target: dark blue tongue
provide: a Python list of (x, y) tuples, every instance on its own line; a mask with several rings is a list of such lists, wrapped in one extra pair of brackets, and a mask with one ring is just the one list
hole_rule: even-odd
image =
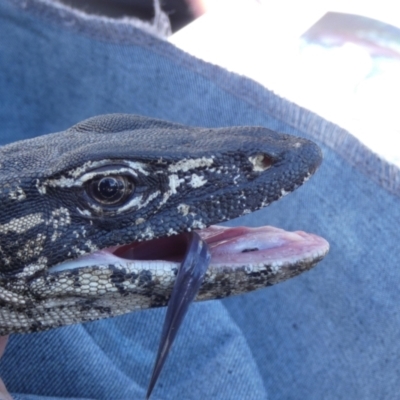
[(190, 305), (196, 297), (210, 262), (211, 257), (207, 243), (201, 239), (199, 235), (195, 232), (184, 234), (188, 244), (185, 256), (179, 268), (176, 279), (168, 305), (159, 347), (151, 379), (148, 388), (146, 398), (148, 400), (160, 374), (176, 335)]

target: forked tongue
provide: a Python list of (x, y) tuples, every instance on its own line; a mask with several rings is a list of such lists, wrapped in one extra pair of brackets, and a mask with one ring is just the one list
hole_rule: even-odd
[(210, 251), (206, 242), (195, 232), (192, 232), (184, 234), (188, 244), (185, 256), (178, 270), (176, 278), (168, 304), (157, 355), (151, 379), (147, 391), (146, 398), (149, 399), (168, 355), (173, 342), (187, 312), (190, 304), (194, 301), (203, 280), (211, 259)]

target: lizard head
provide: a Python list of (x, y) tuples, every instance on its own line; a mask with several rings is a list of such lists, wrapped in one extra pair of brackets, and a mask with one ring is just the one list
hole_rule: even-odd
[[(0, 148), (0, 196), (2, 203), (0, 214), (0, 308), (7, 309), (7, 317), (0, 321), (0, 333), (37, 330), (124, 313), (136, 309), (166, 304), (183, 250), (180, 239), (182, 232), (196, 230), (215, 249), (209, 274), (199, 294), (200, 299), (223, 297), (271, 284), (297, 274), (318, 262), (329, 249), (324, 239), (302, 233), (289, 233), (269, 227), (252, 230), (245, 228), (228, 229), (211, 225), (255, 211), (291, 192), (306, 181), (317, 170), (322, 158), (319, 148), (308, 140), (272, 131), (262, 127), (195, 128), (139, 116), (114, 114), (92, 118), (76, 125), (66, 131), (11, 144)], [(230, 258), (237, 271), (230, 274), (226, 260)]]

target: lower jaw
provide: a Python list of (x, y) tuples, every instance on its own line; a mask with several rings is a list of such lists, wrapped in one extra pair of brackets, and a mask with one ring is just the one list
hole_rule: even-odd
[[(35, 307), (29, 309), (31, 324), (26, 323), (27, 315), (23, 307), (9, 310), (10, 314), (7, 318), (0, 319), (0, 332), (4, 334), (48, 329), (54, 327), (119, 315), (137, 310), (163, 306), (167, 304), (174, 286), (176, 274), (180, 265), (180, 254), (174, 250), (184, 247), (183, 236), (178, 235), (170, 239), (163, 239), (106, 249), (51, 267), (46, 274), (38, 274), (30, 279), (28, 283), (30, 295), (35, 299)], [(278, 283), (307, 271), (321, 261), (328, 251), (329, 245), (325, 240), (314, 235), (301, 232), (288, 232), (272, 227), (250, 228), (243, 227), (231, 228), (212, 226), (198, 232), (210, 248), (212, 259), (197, 296), (196, 300), (218, 299), (249, 292)], [(162, 259), (159, 249), (163, 249), (170, 260)], [(148, 256), (156, 254), (156, 259)], [(134, 255), (138, 256), (134, 259), (130, 259)]]
[[(267, 226), (256, 228), (241, 227), (231, 228), (219, 226), (211, 226), (205, 229), (197, 231), (203, 240), (207, 242), (211, 255), (211, 263), (199, 294), (200, 298), (224, 297), (227, 293), (236, 294), (243, 293), (280, 282), (297, 275), (311, 268), (324, 258), (330, 247), (326, 240), (316, 235), (300, 231), (294, 232), (288, 232), (278, 228)], [(82, 257), (78, 259), (67, 261), (49, 269), (50, 274), (63, 274), (70, 270), (81, 270), (89, 273), (93, 269), (103, 269), (113, 266), (122, 273), (139, 275), (147, 271), (152, 276), (166, 276), (158, 281), (161, 286), (165, 281), (167, 285), (172, 282), (185, 252), (186, 241), (183, 234), (173, 236), (109, 248)]]

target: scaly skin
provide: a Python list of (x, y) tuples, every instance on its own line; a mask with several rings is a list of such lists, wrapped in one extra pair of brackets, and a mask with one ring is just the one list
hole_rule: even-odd
[[(214, 230), (203, 230), (213, 224), (235, 218), (263, 207), (293, 191), (313, 174), (321, 162), (321, 152), (315, 144), (304, 139), (274, 132), (262, 127), (195, 128), (143, 117), (120, 114), (114, 114), (89, 119), (65, 131), (11, 144), (0, 148), (0, 306), (0, 334), (36, 331), (120, 314), (142, 308), (166, 305), (180, 260), (160, 261), (161, 255), (153, 255), (159, 261), (150, 261), (148, 257), (141, 261), (116, 259), (107, 248), (128, 259), (129, 247), (114, 247), (161, 238), (167, 248), (172, 246), (165, 238), (195, 229), (204, 237)], [(321, 243), (314, 249), (280, 265), (278, 260), (253, 262), (251, 258), (236, 263), (233, 269), (223, 260), (211, 265), (199, 294), (199, 299), (218, 298), (263, 287), (307, 270), (321, 259), (328, 249), (326, 242)], [(97, 260), (86, 264), (85, 256), (89, 254)], [(149, 242), (155, 250), (162, 244)], [(74, 267), (80, 258), (81, 268)]]

